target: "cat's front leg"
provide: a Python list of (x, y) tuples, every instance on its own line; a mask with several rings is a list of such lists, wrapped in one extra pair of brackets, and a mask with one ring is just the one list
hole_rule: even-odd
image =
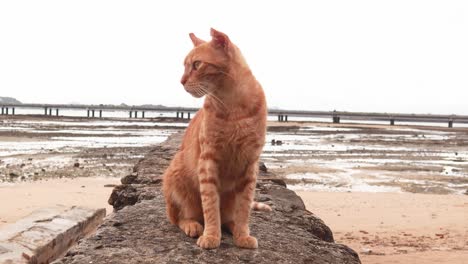
[(236, 189), (235, 208), (233, 217), (233, 221), (228, 226), (232, 233), (235, 245), (242, 248), (249, 248), (253, 249), (258, 247), (258, 243), (256, 237), (250, 236), (249, 221), (251, 206), (254, 197), (258, 170), (257, 162), (254, 162), (248, 166), (243, 179), (236, 184)]
[(208, 150), (203, 152), (200, 156), (198, 176), (199, 180), (202, 205), (205, 228), (202, 236), (200, 236), (196, 244), (205, 249), (211, 249), (219, 247), (221, 238), (220, 207), (220, 201), (218, 189), (219, 184), (218, 169), (213, 152)]

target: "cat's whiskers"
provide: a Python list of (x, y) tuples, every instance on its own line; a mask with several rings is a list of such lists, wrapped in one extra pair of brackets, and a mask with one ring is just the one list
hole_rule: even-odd
[(200, 85), (200, 89), (202, 89), (202, 91), (211, 96), (220, 103), (223, 108), (226, 109), (227, 109), (227, 108), (224, 102), (218, 97), (213, 93), (209, 91), (205, 88), (201, 86)]
[(194, 86), (194, 92), (196, 96), (200, 96), (201, 95), (201, 91), (199, 87), (200, 86), (196, 86), (195, 88)]
[(206, 95), (207, 93), (205, 89), (201, 86), (198, 86), (198, 88), (197, 86), (198, 92), (200, 96), (200, 97)]
[(197, 85), (189, 85), (189, 87), (192, 91), (193, 89), (193, 94), (199, 97), (200, 97), (206, 94), (203, 90), (201, 86), (199, 84)]

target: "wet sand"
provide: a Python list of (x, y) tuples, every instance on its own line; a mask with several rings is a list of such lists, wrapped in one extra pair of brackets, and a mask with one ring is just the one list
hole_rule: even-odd
[(468, 255), (468, 196), (401, 193), (349, 193), (327, 192), (296, 192), (303, 199), (307, 209), (321, 218), (333, 231), (336, 242), (346, 244), (359, 253), (362, 263), (452, 263), (467, 263)]
[[(441, 194), (463, 194), (468, 188), (468, 128), (451, 129), (442, 127), (412, 126), (389, 126), (366, 124), (296, 123), (296, 125), (281, 126), (277, 124), (272, 124), (267, 135), (267, 140), (262, 157), (268, 167), (279, 175), (284, 175), (289, 187), (295, 190), (370, 192), (403, 192)], [(274, 143), (279, 140), (281, 144)]]
[[(401, 193), (351, 193), (298, 191), (298, 195), (302, 198), (308, 210), (319, 216), (333, 231), (336, 242), (346, 244), (359, 253), (362, 263), (418, 263), (422, 264), (443, 263), (465, 264), (468, 254), (468, 196)], [(0, 228), (25, 216), (38, 208), (58, 205), (73, 206), (85, 206), (93, 208), (106, 208), (108, 214), (112, 212), (112, 207), (106, 203), (113, 187), (104, 187), (120, 183), (119, 178), (93, 178), (57, 179), (43, 180), (32, 182), (23, 182), (0, 185), (0, 200), (5, 201), (0, 208)]]
[(0, 210), (0, 228), (8, 224), (13, 223), (29, 214), (35, 210), (45, 207), (51, 207), (59, 205), (72, 206), (83, 206), (91, 208), (106, 208), (107, 215), (112, 213), (112, 207), (107, 202), (114, 185), (120, 184), (120, 178), (100, 177), (82, 178), (68, 179), (64, 178), (60, 179), (56, 178), (47, 180), (42, 180), (31, 182), (20, 182), (0, 185), (0, 199), (1, 203)]

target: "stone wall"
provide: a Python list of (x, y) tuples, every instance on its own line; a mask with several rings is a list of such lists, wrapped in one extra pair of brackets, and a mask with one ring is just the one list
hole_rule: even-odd
[(179, 133), (159, 145), (135, 166), (134, 173), (122, 179), (122, 185), (116, 187), (109, 200), (115, 211), (98, 229), (96, 235), (83, 240), (56, 263), (68, 264), (77, 263), (225, 263), (360, 263), (358, 255), (348, 247), (334, 242), (332, 231), (317, 216), (306, 210), (303, 201), (292, 191), (286, 188), (283, 182), (264, 170), (259, 178), (256, 193), (256, 200), (267, 203), (273, 208), (273, 212), (252, 212), (251, 221), (251, 233), (258, 238), (259, 248), (255, 250), (241, 249), (234, 246), (231, 235), (224, 232), (220, 248), (212, 250), (203, 250), (196, 245), (196, 239), (187, 237), (182, 231), (168, 222), (165, 213), (165, 206), (161, 188), (161, 175), (177, 149), (181, 137)]

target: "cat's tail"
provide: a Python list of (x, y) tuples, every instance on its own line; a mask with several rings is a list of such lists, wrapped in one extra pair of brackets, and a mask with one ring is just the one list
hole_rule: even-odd
[(251, 207), (253, 210), (260, 211), (264, 211), (268, 212), (272, 211), (272, 208), (268, 205), (264, 203), (258, 202), (254, 202), (256, 201), (252, 202)]

